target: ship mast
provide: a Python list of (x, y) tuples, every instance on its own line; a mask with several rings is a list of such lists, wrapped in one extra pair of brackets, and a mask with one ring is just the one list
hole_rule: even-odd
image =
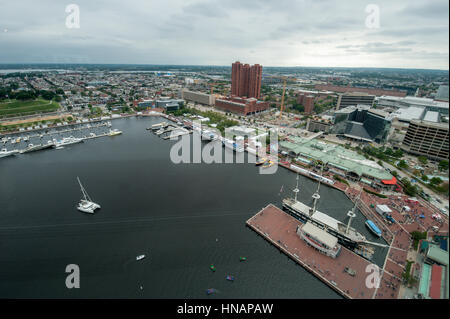
[(360, 199), (361, 194), (362, 190), (363, 189), (361, 189), (357, 199), (355, 199), (355, 202), (353, 207), (351, 211), (348, 211), (347, 215), (349, 218), (349, 220), (347, 226), (345, 234), (346, 233), (347, 235), (350, 228), (351, 222), (354, 217), (356, 217), (355, 211), (356, 209), (357, 204)]
[(81, 190), (85, 200), (87, 200), (92, 201), (86, 191), (82, 185), (80, 180), (78, 176), (77, 175), (77, 179), (81, 188)]
[(320, 198), (320, 194), (319, 193), (321, 181), (322, 176), (323, 172), (323, 165), (322, 163), (321, 172), (321, 178), (319, 180), (318, 187), (316, 191), (312, 196), (312, 197), (314, 200), (313, 205), (313, 209), (312, 214), (316, 213), (317, 203)]
[(296, 187), (293, 191), (295, 194), (295, 202), (297, 202), (297, 197), (299, 190), (298, 186), (299, 182), (299, 175), (297, 172), (296, 183)]

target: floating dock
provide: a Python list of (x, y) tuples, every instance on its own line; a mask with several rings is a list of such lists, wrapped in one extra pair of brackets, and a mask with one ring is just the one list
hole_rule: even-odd
[[(366, 267), (371, 264), (370, 262), (346, 248), (342, 247), (341, 251), (338, 257), (334, 259), (321, 253), (309, 245), (299, 237), (296, 231), (298, 226), (302, 225), (301, 222), (270, 203), (269, 205), (245, 222), (248, 226), (292, 259), (340, 294), (346, 298), (353, 299), (373, 299), (376, 295), (377, 289), (366, 287), (366, 279), (373, 271), (366, 272)], [(350, 275), (348, 269), (352, 270)]]

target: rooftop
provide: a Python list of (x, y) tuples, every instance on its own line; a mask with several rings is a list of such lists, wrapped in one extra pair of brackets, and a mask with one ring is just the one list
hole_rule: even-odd
[(345, 171), (350, 171), (362, 176), (363, 174), (381, 180), (391, 180), (393, 176), (375, 162), (369, 160), (355, 152), (338, 145), (326, 143), (315, 139), (309, 140), (304, 138), (292, 136), (289, 141), (284, 141), (280, 142), (280, 146), (295, 154), (316, 160), (320, 160)]
[(308, 222), (301, 228), (304, 232), (309, 234), (319, 240), (327, 246), (331, 248), (335, 247), (338, 241), (336, 237), (333, 236), (309, 222)]

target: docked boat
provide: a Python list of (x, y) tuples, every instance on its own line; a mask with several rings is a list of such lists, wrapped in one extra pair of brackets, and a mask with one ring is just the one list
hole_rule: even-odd
[(297, 200), (297, 195), (299, 191), (298, 186), (298, 174), (297, 176), (297, 187), (293, 190), (295, 194), (294, 198), (287, 197), (282, 200), (283, 209), (303, 222), (311, 222), (316, 226), (327, 231), (330, 235), (337, 237), (340, 243), (347, 247), (352, 248), (356, 247), (357, 245), (365, 242), (366, 238), (350, 226), (351, 217), (348, 225), (345, 224), (328, 215), (321, 212), (316, 209), (318, 200), (320, 199), (319, 191), (320, 187), (320, 180), (319, 182), (317, 190), (313, 195), (313, 208)]
[(224, 139), (223, 142), (224, 146), (233, 150), (237, 152), (242, 152), (244, 151), (244, 147), (235, 142), (235, 141), (227, 139)]
[(275, 163), (273, 161), (269, 160), (261, 166), (264, 168), (268, 168), (274, 165)]
[(77, 177), (83, 196), (83, 199), (81, 199), (77, 207), (77, 209), (83, 212), (92, 214), (96, 211), (94, 210), (101, 208), (99, 204), (93, 202), (89, 196), (81, 183), (80, 179)]
[(382, 233), (380, 229), (376, 226), (374, 222), (370, 220), (366, 220), (365, 224), (369, 229), (372, 233), (378, 237), (381, 237)]
[(122, 131), (121, 131), (117, 129), (113, 129), (109, 131), (108, 135), (110, 136), (114, 136), (122, 134)]
[(257, 160), (255, 164), (257, 166), (264, 164), (267, 160), (266, 158), (260, 158), (262, 159), (257, 159)]
[(323, 254), (333, 258), (337, 258), (338, 257), (342, 247), (338, 243), (338, 239), (334, 236), (330, 235), (329, 233), (310, 222), (297, 226), (297, 234), (310, 246), (316, 249)]
[(165, 122), (161, 122), (163, 123), (160, 123), (152, 125), (152, 127), (151, 127), (153, 131), (155, 131), (166, 127), (167, 125), (167, 123)]
[(42, 150), (52, 148), (56, 145), (53, 142), (49, 141), (49, 143), (45, 144), (38, 144), (36, 145), (30, 144), (24, 149), (19, 152), (21, 153), (27, 153)]
[(0, 158), (11, 156), (16, 154), (20, 152), (16, 150), (9, 151), (5, 148), (0, 150)]
[(55, 144), (57, 148), (63, 146), (79, 143), (82, 143), (83, 141), (83, 139), (81, 138), (76, 138), (72, 136), (64, 138), (63, 139), (55, 142)]
[(203, 139), (203, 140), (212, 141), (217, 140), (217, 135), (212, 132), (207, 130), (203, 130), (201, 134), (201, 135)]
[(137, 262), (138, 261), (141, 260), (145, 258), (145, 255), (140, 255), (136, 257)]
[(370, 261), (373, 259), (373, 254), (374, 256), (375, 251), (374, 247), (373, 247), (366, 245), (361, 244), (354, 248), (354, 252), (359, 255)]

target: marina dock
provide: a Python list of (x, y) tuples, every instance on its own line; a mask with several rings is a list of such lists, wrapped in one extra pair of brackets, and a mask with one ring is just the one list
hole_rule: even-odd
[(370, 299), (375, 298), (377, 289), (366, 287), (366, 279), (373, 271), (366, 272), (366, 267), (371, 264), (370, 262), (346, 248), (342, 247), (341, 251), (338, 257), (334, 259), (321, 253), (302, 240), (296, 231), (298, 226), (302, 225), (301, 222), (270, 203), (246, 222), (248, 226), (292, 259), (334, 290), (346, 298), (353, 299)]

